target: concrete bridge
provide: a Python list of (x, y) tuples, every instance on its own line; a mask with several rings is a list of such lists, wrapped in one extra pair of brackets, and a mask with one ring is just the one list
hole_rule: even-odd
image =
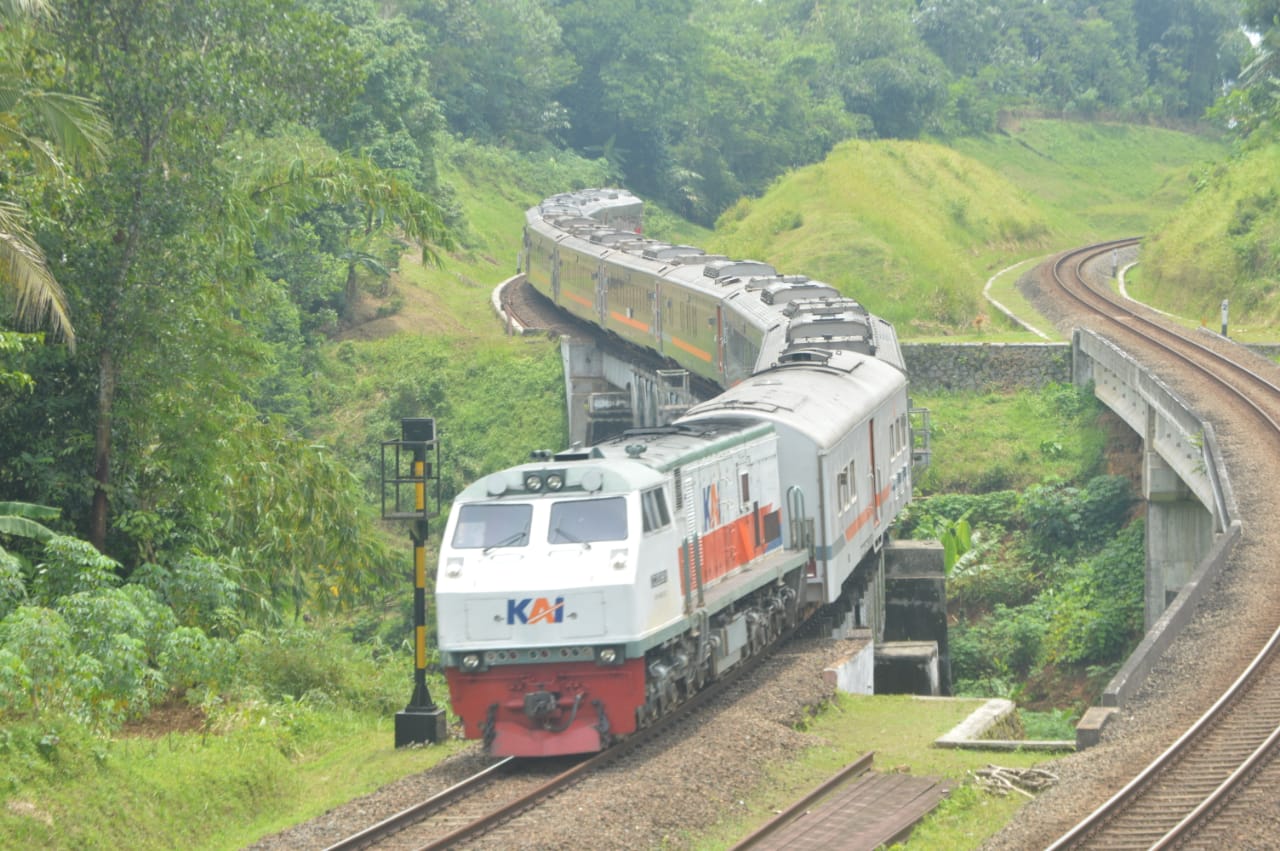
[(1146, 546), (1145, 639), (1105, 689), (1102, 706), (1121, 706), (1143, 680), (1166, 647), (1189, 619), (1203, 591), (1225, 563), (1231, 547), (1241, 534), (1241, 523), (1212, 427), (1161, 380), (1107, 340), (1089, 331), (1076, 329), (1072, 342), (1072, 381), (1080, 386), (1093, 382), (1095, 396), (1123, 419), (1143, 440), (1142, 486), (1147, 505)]

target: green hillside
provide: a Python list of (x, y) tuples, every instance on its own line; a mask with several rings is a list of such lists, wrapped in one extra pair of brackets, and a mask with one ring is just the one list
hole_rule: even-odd
[(1149, 232), (1193, 194), (1192, 175), (1225, 155), (1226, 147), (1211, 139), (1152, 128), (1035, 120), (1022, 122), (1002, 133), (943, 144), (899, 141), (851, 142), (837, 147), (824, 163), (794, 171), (777, 181), (763, 198), (741, 201), (722, 216), (707, 246), (718, 252), (767, 260), (785, 270), (825, 279), (897, 324), (903, 337), (989, 333), (995, 327), (980, 291), (993, 272), (1019, 261), (1096, 240)]
[(1142, 264), (1130, 294), (1185, 317), (1206, 319), (1216, 328), (1221, 300), (1230, 300), (1232, 334), (1274, 340), (1280, 327), (1280, 146), (1274, 145), (1251, 151), (1198, 173), (1194, 196), (1175, 210), (1159, 230), (1143, 245)]

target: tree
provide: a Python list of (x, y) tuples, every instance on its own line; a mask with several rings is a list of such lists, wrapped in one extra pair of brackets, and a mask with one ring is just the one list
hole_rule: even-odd
[(1227, 0), (1133, 0), (1137, 26), (1137, 49), (1146, 64), (1148, 83), (1163, 100), (1165, 112), (1172, 117), (1199, 118), (1235, 78), (1242, 65), (1244, 46), (1236, 4)]
[[(57, 180), (68, 179), (67, 163), (99, 163), (109, 134), (107, 123), (91, 102), (77, 96), (44, 90), (36, 85), (26, 61), (32, 26), (52, 14), (46, 0), (6, 0), (0, 4), (0, 154), (14, 167), (28, 166)], [(48, 323), (54, 337), (74, 348), (75, 336), (65, 295), (49, 268), (43, 251), (30, 232), (26, 210), (17, 198), (0, 196), (0, 283), (13, 294), (15, 320), (20, 327), (35, 328)]]
[(566, 47), (580, 68), (577, 78), (557, 94), (569, 113), (568, 139), (574, 148), (590, 156), (605, 156), (626, 175), (628, 183), (645, 194), (683, 206), (675, 187), (685, 184), (671, 147), (684, 133), (680, 123), (688, 101), (696, 99), (704, 81), (706, 34), (690, 21), (691, 0), (649, 0), (638, 15), (636, 4), (585, 0), (561, 0), (554, 7)]
[(208, 462), (270, 368), (271, 360), (253, 329), (252, 309), (273, 285), (261, 272), (257, 248), (310, 212), (328, 204), (357, 211), (360, 231), (399, 226), (431, 255), (445, 233), (439, 206), (363, 156), (341, 155), (298, 127), (344, 109), (361, 87), (360, 64), (340, 23), (289, 0), (183, 0), (151, 5), (143, 16), (129, 0), (72, 0), (58, 22), (59, 43), (68, 57), (68, 79), (101, 102), (118, 132), (109, 167), (67, 204), (68, 215), (56, 232), (75, 303), (95, 324), (85, 332), (87, 357), (76, 362), (83, 369), (92, 361), (96, 382), (92, 501), (87, 511), (88, 538), (101, 550), (108, 546), (111, 501), (123, 512), (115, 531), (145, 550), (199, 528), (217, 508), (218, 472)]
[(567, 128), (569, 117), (557, 94), (575, 82), (578, 71), (573, 57), (564, 51), (561, 25), (541, 0), (418, 0), (408, 14), (430, 44), (432, 89), (440, 100), (452, 131), (483, 143), (509, 144), (526, 149), (535, 149), (557, 140)]

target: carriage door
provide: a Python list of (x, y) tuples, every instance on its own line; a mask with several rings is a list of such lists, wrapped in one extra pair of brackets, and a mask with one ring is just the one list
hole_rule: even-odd
[(663, 316), (663, 306), (662, 302), (663, 292), (660, 279), (655, 277), (652, 282), (654, 288), (647, 294), (653, 306), (652, 313), (653, 334), (655, 338), (655, 348), (659, 351), (663, 350), (662, 326)]
[(869, 474), (871, 485), (871, 499), (874, 510), (875, 528), (875, 533), (879, 535), (882, 520), (881, 513), (881, 491), (880, 484), (881, 476), (876, 457), (875, 422), (874, 418), (869, 421), (869, 441), (870, 469)]
[(553, 246), (550, 250), (549, 273), (551, 281), (552, 299), (555, 304), (559, 305), (561, 265), (558, 246)]
[(723, 382), (725, 378), (725, 339), (722, 306), (722, 302), (717, 301), (715, 308), (715, 343), (714, 350), (717, 354), (716, 372)]
[(598, 265), (595, 276), (595, 298), (599, 324), (603, 327), (607, 327), (608, 305), (608, 292), (609, 284), (607, 268), (603, 260)]

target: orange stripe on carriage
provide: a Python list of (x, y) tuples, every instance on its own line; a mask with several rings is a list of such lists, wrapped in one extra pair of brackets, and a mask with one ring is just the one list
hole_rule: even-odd
[(708, 363), (712, 362), (712, 354), (673, 335), (670, 339), (671, 343), (678, 348)]
[(611, 319), (625, 325), (646, 333), (650, 331), (650, 326), (643, 322), (630, 318), (625, 315), (615, 311), (611, 311), (609, 315)]
[(594, 305), (593, 301), (570, 291), (562, 290), (561, 292), (561, 296), (591, 309), (594, 309)]
[(850, 540), (869, 522), (873, 519), (877, 508), (889, 501), (891, 489), (887, 487), (875, 495), (874, 504), (856, 515), (851, 523), (846, 526), (844, 533), (846, 541)]

